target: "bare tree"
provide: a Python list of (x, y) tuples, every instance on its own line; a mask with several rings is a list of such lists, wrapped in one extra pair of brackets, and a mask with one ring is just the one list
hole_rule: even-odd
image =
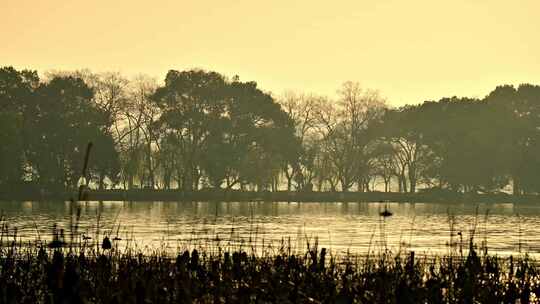
[(124, 174), (128, 183), (128, 187), (133, 187), (135, 178), (138, 178), (142, 186), (154, 188), (156, 184), (155, 170), (157, 166), (154, 160), (154, 155), (159, 149), (159, 138), (155, 123), (156, 119), (159, 114), (158, 108), (151, 103), (149, 98), (154, 92), (157, 87), (157, 82), (153, 78), (143, 75), (139, 75), (132, 80), (129, 85), (128, 101), (123, 109), (120, 126), (117, 130), (118, 136), (121, 143), (124, 160)]
[(380, 118), (386, 105), (384, 100), (377, 91), (365, 90), (356, 82), (345, 82), (338, 92), (339, 99), (336, 104), (329, 102), (322, 104), (317, 113), (319, 125), (325, 144), (325, 150), (331, 162), (342, 191), (348, 191), (356, 182), (361, 190), (366, 190), (368, 183), (369, 158), (367, 148), (373, 137), (369, 129), (370, 124)]
[(320, 105), (322, 98), (311, 94), (299, 94), (292, 91), (287, 91), (277, 99), (281, 106), (284, 110), (294, 122), (298, 143), (301, 148), (296, 155), (291, 155), (283, 165), (283, 174), (287, 180), (287, 190), (292, 191), (293, 181), (297, 182), (295, 186), (297, 190), (311, 188), (312, 183), (314, 176), (314, 160), (319, 138), (316, 128), (317, 122), (317, 109)]

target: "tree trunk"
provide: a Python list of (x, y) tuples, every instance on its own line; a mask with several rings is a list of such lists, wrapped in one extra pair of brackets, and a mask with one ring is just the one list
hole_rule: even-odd
[(286, 176), (287, 180), (287, 191), (290, 192), (292, 187), (292, 177), (293, 176), (289, 177), (288, 173)]
[(522, 189), (520, 187), (519, 179), (515, 176), (513, 176), (513, 185), (512, 189), (513, 195), (519, 195), (523, 194)]
[(134, 183), (134, 176), (131, 174), (129, 174), (128, 179), (128, 189), (133, 189)]
[(99, 181), (98, 188), (99, 190), (103, 190), (104, 188), (104, 180), (105, 176), (102, 174), (100, 174), (99, 177)]
[(410, 185), (409, 189), (411, 193), (414, 193), (416, 190), (416, 180), (414, 178), (410, 178)]
[(408, 192), (407, 182), (406, 181), (405, 175), (403, 172), (400, 177), (402, 186), (402, 190), (404, 193)]
[(409, 178), (409, 190), (412, 194), (413, 193), (416, 191), (416, 169), (415, 165), (410, 165), (409, 168), (408, 176)]

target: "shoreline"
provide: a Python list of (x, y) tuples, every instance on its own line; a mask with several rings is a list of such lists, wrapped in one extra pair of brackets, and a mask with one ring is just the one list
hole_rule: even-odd
[[(83, 192), (83, 201), (162, 201), (169, 202), (212, 201), (235, 202), (252, 202), (256, 201), (273, 202), (384, 202), (407, 203), (468, 203), (508, 203), (529, 204), (540, 203), (540, 195), (513, 195), (501, 193), (495, 194), (429, 193), (368, 192), (296, 192), (290, 191), (264, 192), (229, 190), (205, 190), (189, 192), (174, 190), (138, 190), (91, 190)], [(12, 193), (0, 190), (0, 201), (20, 201), (67, 200), (79, 198), (78, 191), (70, 191), (50, 193), (43, 191), (23, 191)]]

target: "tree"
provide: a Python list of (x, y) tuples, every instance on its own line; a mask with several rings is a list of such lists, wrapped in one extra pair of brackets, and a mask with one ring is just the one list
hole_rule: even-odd
[(501, 133), (505, 130), (504, 126), (506, 122), (500, 112), (496, 111), (484, 101), (475, 99), (461, 98), (445, 98), (436, 103), (425, 103), (420, 109), (422, 114), (430, 124), (424, 128), (423, 140), (436, 155), (437, 170), (430, 169), (431, 172), (438, 172), (438, 177), (441, 185), (448, 185), (452, 190), (470, 192), (485, 192), (500, 188), (507, 184), (508, 168), (507, 151), (511, 143), (507, 141), (508, 137)]
[(287, 181), (287, 191), (292, 191), (293, 182), (297, 183), (294, 187), (298, 190), (305, 189), (310, 189), (315, 175), (314, 161), (319, 151), (320, 137), (316, 131), (317, 123), (317, 109), (326, 98), (313, 95), (299, 94), (290, 91), (284, 93), (279, 99), (280, 105), (294, 123), (295, 133), (297, 143), (291, 146), (297, 148), (286, 153), (286, 160), (283, 164), (283, 173)]
[(514, 194), (521, 194), (540, 191), (540, 186), (538, 173), (540, 169), (540, 132), (539, 128), (540, 124), (540, 86), (526, 84), (522, 84), (517, 88), (507, 85), (499, 86), (484, 99), (493, 112), (497, 113), (499, 119), (502, 123), (497, 129), (497, 141), (500, 143), (503, 139), (507, 144), (503, 146), (505, 150), (500, 152), (509, 157), (505, 160), (509, 167), (508, 173), (512, 180)]
[(99, 189), (104, 189), (105, 185), (105, 178), (109, 177), (111, 184), (117, 184), (120, 172), (120, 158), (117, 150), (120, 146), (120, 142), (123, 138), (123, 134), (120, 130), (124, 129), (123, 127), (124, 119), (123, 114), (128, 106), (129, 99), (128, 92), (129, 81), (117, 72), (109, 72), (98, 74), (94, 74), (88, 71), (79, 71), (74, 74), (86, 82), (94, 93), (92, 101), (100, 112), (105, 116), (105, 121), (102, 134), (98, 135), (94, 144), (93, 159), (98, 159), (99, 161), (95, 163), (95, 168), (98, 173), (96, 177)]
[(158, 106), (162, 112), (159, 122), (160, 126), (165, 134), (170, 134), (175, 137), (179, 154), (181, 154), (180, 179), (179, 183), (182, 189), (190, 191), (198, 189), (201, 175), (201, 155), (210, 136), (211, 123), (215, 123), (222, 119), (221, 114), (223, 110), (225, 100), (225, 79), (217, 73), (212, 72), (196, 71), (180, 72), (170, 70), (167, 75), (164, 86), (157, 89), (152, 99)]
[(395, 146), (391, 143), (383, 140), (379, 140), (374, 142), (372, 147), (373, 161), (373, 166), (375, 173), (375, 175), (380, 177), (383, 179), (384, 187), (384, 192), (390, 192), (391, 188), (390, 188), (392, 177), (396, 176), (398, 171), (396, 161), (397, 150)]
[[(157, 122), (162, 133), (166, 136), (168, 144), (177, 147), (179, 180), (181, 188), (189, 191), (198, 189), (202, 181), (216, 188), (220, 188), (224, 182), (228, 189), (240, 183), (254, 183), (263, 189), (275, 176), (275, 167), (283, 162), (285, 151), (289, 151), (290, 143), (294, 141), (294, 131), (292, 122), (270, 95), (263, 93), (254, 82), (241, 82), (237, 79), (230, 81), (218, 73), (199, 70), (183, 71), (169, 71), (163, 87), (158, 88), (152, 98), (153, 102), (159, 107), (161, 114)], [(258, 168), (257, 177), (251, 173), (252, 168)]]
[(73, 71), (53, 71), (46, 73), (46, 78), (49, 82), (56, 78), (65, 78), (70, 77), (82, 80), (92, 92), (92, 97), (90, 101), (103, 118), (102, 135), (97, 135), (92, 152), (94, 155), (95, 164), (99, 169), (99, 173), (96, 173), (94, 177), (99, 189), (106, 187), (104, 182), (107, 176), (110, 183), (117, 184), (120, 172), (120, 162), (119, 151), (123, 147), (122, 143), (125, 133), (125, 119), (124, 115), (129, 108), (128, 86), (130, 82), (118, 72), (114, 72), (94, 73), (87, 69)]
[[(115, 151), (111, 141), (104, 140), (108, 135), (105, 130), (106, 122), (106, 116), (91, 102), (93, 95), (92, 90), (79, 78), (68, 76), (66, 77), (55, 77), (50, 82), (41, 84), (36, 91), (37, 100), (28, 126), (32, 131), (28, 156), (29, 163), (36, 173), (40, 183), (54, 189), (61, 189), (65, 187), (75, 187), (80, 175), (86, 147), (89, 142), (104, 143), (109, 142), (108, 153)], [(91, 165), (92, 170), (97, 171), (107, 166), (100, 164), (114, 158), (113, 154), (108, 158), (93, 158)]]
[(332, 166), (342, 191), (348, 191), (356, 183), (361, 191), (367, 190), (369, 170), (368, 144), (374, 139), (372, 130), (368, 127), (381, 118), (385, 105), (385, 101), (377, 91), (363, 90), (357, 82), (345, 82), (338, 92), (340, 97), (336, 107), (331, 103), (323, 104), (319, 107), (318, 116), (319, 124), (323, 134), (325, 151)]
[(36, 72), (26, 70), (18, 71), (11, 67), (0, 68), (0, 143), (0, 173), (0, 187), (3, 184), (14, 184), (24, 180), (26, 173), (26, 156), (28, 129), (25, 127), (27, 119), (30, 115), (29, 108), (33, 106), (35, 99), (33, 95), (35, 90), (39, 83), (39, 79)]
[(426, 123), (422, 107), (418, 106), (405, 106), (396, 110), (390, 110), (386, 112), (381, 127), (381, 136), (387, 141), (392, 144), (394, 152), (394, 165), (400, 191), (408, 192), (416, 192), (418, 182), (425, 176), (424, 174), (434, 160), (431, 150), (425, 141), (425, 131), (432, 127), (428, 126), (431, 122)]

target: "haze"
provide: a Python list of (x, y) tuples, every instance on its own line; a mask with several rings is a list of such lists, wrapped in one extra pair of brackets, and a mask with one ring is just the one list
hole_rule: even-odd
[(278, 93), (288, 89), (333, 95), (342, 82), (348, 80), (359, 81), (363, 86), (379, 89), (394, 106), (454, 95), (483, 97), (498, 84), (540, 83), (540, 42), (538, 38), (540, 2), (535, 0), (509, 1), (460, 0), (448, 1), (417, 0), (403, 1), (288, 1), (158, 1), (68, 1), (25, 1), (3, 0), (0, 4), (0, 34), (2, 41), (0, 64), (43, 71), (88, 68), (94, 71), (119, 71), (129, 75), (145, 73), (162, 80), (169, 69), (205, 68), (231, 76), (238, 74), (244, 80), (256, 80), (263, 89)]

